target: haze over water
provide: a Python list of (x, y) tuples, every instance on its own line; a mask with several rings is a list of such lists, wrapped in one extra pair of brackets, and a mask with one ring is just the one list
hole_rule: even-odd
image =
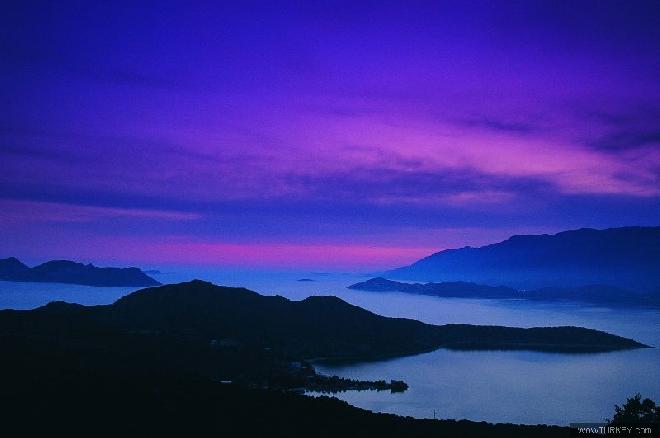
[[(610, 415), (614, 404), (637, 392), (652, 398), (660, 398), (660, 349), (655, 348), (597, 354), (567, 354), (518, 351), (484, 351), (474, 352), (439, 350), (419, 355), (374, 362), (343, 365), (314, 364), (320, 372), (361, 379), (404, 379), (411, 387), (404, 393), (351, 391), (335, 395), (354, 405), (376, 411), (393, 413), (421, 418), (432, 418), (434, 409), (438, 418), (451, 418), (495, 422), (566, 424), (570, 422), (597, 422)], [(660, 346), (660, 311), (647, 309), (594, 307), (581, 304), (529, 302), (516, 300), (494, 300), (441, 298), (392, 292), (381, 293), (350, 290), (345, 287), (366, 278), (353, 274), (339, 274), (245, 270), (196, 270), (153, 275), (162, 282), (176, 282), (199, 278), (223, 285), (244, 286), (263, 294), (278, 294), (297, 301), (311, 295), (336, 295), (348, 302), (386, 316), (413, 318), (432, 324), (461, 323), (505, 325), (518, 327), (573, 325), (603, 330), (656, 346)], [(57, 300), (91, 304), (108, 304), (137, 288), (98, 288), (75, 285), (0, 282), (0, 308), (29, 309)], [(302, 278), (311, 278), (314, 282), (298, 282)]]

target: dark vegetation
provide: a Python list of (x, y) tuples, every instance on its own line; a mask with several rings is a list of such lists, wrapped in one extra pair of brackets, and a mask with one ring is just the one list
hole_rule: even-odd
[(379, 292), (394, 291), (442, 297), (498, 299), (519, 299), (543, 301), (571, 301), (607, 305), (617, 305), (660, 306), (660, 294), (642, 293), (637, 293), (618, 287), (602, 285), (593, 285), (574, 287), (549, 287), (527, 290), (521, 290), (505, 286), (489, 286), (469, 282), (409, 283), (389, 280), (381, 277), (377, 277), (351, 285), (350, 289)]
[(652, 400), (648, 398), (642, 399), (642, 395), (638, 393), (632, 397), (628, 398), (622, 406), (615, 405), (615, 413), (613, 417), (608, 423), (614, 425), (622, 424), (626, 425), (635, 424), (655, 424), (660, 426), (660, 407)]
[(554, 426), (527, 426), (451, 420), (421, 420), (387, 414), (378, 414), (357, 408), (336, 399), (327, 397), (313, 398), (289, 392), (248, 388), (237, 385), (226, 385), (190, 376), (171, 376), (151, 373), (141, 374), (105, 374), (90, 370), (80, 373), (32, 367), (20, 370), (10, 378), (3, 374), (0, 378), (3, 390), (0, 394), (0, 402), (6, 431), (10, 424), (21, 426), (21, 436), (53, 436), (58, 433), (92, 436), (104, 435), (123, 436), (168, 436), (281, 437), (449, 437), (566, 438), (568, 429)]
[(583, 229), (562, 232), (554, 235), (516, 235), (502, 242), (477, 248), (450, 249), (433, 254), (408, 266), (389, 271), (385, 277), (400, 279), (424, 281), (468, 281), (497, 286), (502, 285), (525, 289), (548, 287), (569, 287), (593, 285), (605, 285), (657, 294), (660, 290), (660, 235), (660, 227), (625, 227), (601, 230)]
[(22, 282), (48, 282), (78, 284), (84, 285), (106, 287), (134, 286), (138, 287), (159, 285), (160, 283), (147, 275), (138, 268), (100, 268), (93, 265), (80, 263), (64, 260), (55, 260), (44, 263), (31, 268), (13, 257), (5, 259), (0, 259), (0, 280)]

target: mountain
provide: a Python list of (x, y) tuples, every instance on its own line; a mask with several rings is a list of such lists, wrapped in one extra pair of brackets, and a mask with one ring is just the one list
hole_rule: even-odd
[(349, 289), (377, 292), (395, 291), (409, 293), (442, 297), (463, 298), (510, 299), (518, 299), (544, 301), (572, 301), (603, 305), (621, 305), (660, 306), (660, 298), (659, 294), (643, 293), (638, 293), (618, 287), (603, 285), (592, 285), (573, 287), (550, 287), (535, 289), (521, 290), (504, 286), (489, 286), (469, 282), (409, 283), (389, 280), (382, 277), (377, 277), (348, 286)]
[(30, 268), (14, 257), (0, 260), (0, 280), (24, 282), (48, 282), (78, 284), (93, 286), (151, 286), (160, 285), (161, 283), (150, 277), (138, 268), (102, 268), (89, 264), (85, 264), (64, 260), (54, 260)]
[(525, 289), (548, 287), (572, 287), (599, 284), (646, 291), (660, 291), (660, 227), (624, 227), (600, 230), (592, 229), (582, 229), (562, 232), (552, 235), (516, 235), (502, 242), (476, 248), (469, 247), (440, 251), (410, 265), (386, 272), (384, 277), (397, 279), (431, 281), (468, 281), (497, 286), (501, 285)]

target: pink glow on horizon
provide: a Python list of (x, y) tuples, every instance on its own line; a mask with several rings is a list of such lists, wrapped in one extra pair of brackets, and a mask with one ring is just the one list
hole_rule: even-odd
[[(386, 247), (369, 245), (305, 244), (212, 243), (184, 241), (180, 239), (160, 239), (154, 241), (119, 238), (93, 238), (84, 240), (74, 247), (61, 245), (52, 253), (54, 258), (72, 258), (70, 254), (75, 254), (74, 259), (104, 263), (127, 264), (145, 266), (174, 265), (185, 265), (251, 268), (315, 269), (362, 271), (367, 270), (388, 269), (407, 264), (439, 250), (431, 247)], [(33, 256), (44, 257), (36, 252)]]
[[(70, 259), (103, 264), (149, 266), (174, 265), (221, 267), (343, 270), (358, 272), (368, 270), (384, 270), (406, 265), (438, 251), (466, 246), (479, 246), (502, 241), (516, 233), (511, 229), (489, 230), (478, 228), (450, 228), (434, 230), (403, 230), (401, 235), (389, 237), (389, 246), (370, 243), (384, 241), (382, 236), (364, 236), (368, 239), (353, 243), (342, 241), (303, 241), (299, 243), (283, 242), (237, 242), (201, 241), (191, 236), (140, 237), (83, 235), (72, 241), (71, 236), (54, 234), (48, 238), (46, 251), (28, 246), (17, 250), (38, 263), (53, 259)], [(557, 228), (530, 228), (517, 230), (525, 234), (552, 233), (562, 230)], [(43, 258), (46, 252), (49, 258)]]
[(198, 263), (202, 255), (205, 264), (249, 266), (253, 267), (264, 266), (282, 268), (314, 268), (362, 270), (367, 269), (386, 269), (405, 264), (434, 252), (436, 248), (415, 248), (385, 247), (361, 245), (332, 245), (262, 244), (191, 243), (159, 243), (150, 246), (146, 256), (159, 263), (192, 264)]

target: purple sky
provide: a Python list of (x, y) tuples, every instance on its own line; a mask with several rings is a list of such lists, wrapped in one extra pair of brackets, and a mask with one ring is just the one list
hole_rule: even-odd
[(398, 266), (443, 248), (490, 243), (517, 233), (554, 232), (569, 228), (660, 224), (660, 2), (606, 1), (408, 2), (231, 2), (162, 2), (136, 7), (130, 2), (48, 2), (10, 1), (0, 16), (0, 68), (3, 111), (0, 129), (0, 257), (14, 255), (29, 261), (59, 258), (148, 266), (179, 264), (364, 270)]

